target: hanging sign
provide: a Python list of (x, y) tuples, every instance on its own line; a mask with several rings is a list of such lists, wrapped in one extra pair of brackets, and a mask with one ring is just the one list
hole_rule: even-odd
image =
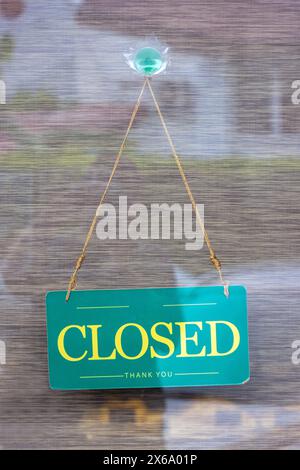
[(68, 301), (66, 301), (66, 291), (49, 292), (46, 298), (50, 387), (54, 389), (102, 389), (234, 385), (242, 384), (249, 379), (248, 337), (246, 291), (243, 286), (229, 286), (229, 297), (225, 297), (223, 287), (151, 288), (146, 289), (73, 291)]

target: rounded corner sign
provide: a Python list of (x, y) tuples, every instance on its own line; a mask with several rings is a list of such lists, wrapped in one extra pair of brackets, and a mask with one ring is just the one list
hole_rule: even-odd
[(249, 362), (246, 289), (242, 286), (230, 286), (229, 297), (224, 296), (223, 287), (196, 287), (77, 291), (72, 292), (69, 301), (65, 301), (66, 291), (49, 292), (46, 297), (49, 373), (50, 385), (52, 389), (68, 390), (81, 389), (105, 389), (237, 385), (249, 381)]

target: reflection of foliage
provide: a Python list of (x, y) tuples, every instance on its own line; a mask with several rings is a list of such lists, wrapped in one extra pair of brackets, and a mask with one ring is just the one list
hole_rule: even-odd
[(55, 95), (50, 93), (43, 90), (39, 90), (35, 92), (25, 91), (18, 91), (10, 101), (10, 107), (13, 109), (25, 111), (38, 110), (56, 110), (59, 106), (59, 99)]
[[(250, 158), (236, 156), (234, 157), (227, 157), (220, 159), (207, 159), (201, 160), (193, 158), (184, 158), (182, 161), (187, 172), (191, 173), (199, 171), (201, 175), (206, 176), (213, 174), (221, 174), (222, 176), (247, 177), (260, 177), (264, 178), (266, 174), (279, 171), (283, 173), (288, 172), (300, 171), (300, 161), (299, 157), (289, 156), (261, 158), (258, 157)], [(134, 164), (138, 168), (146, 174), (150, 174), (157, 171), (158, 168), (176, 168), (176, 164), (173, 158), (169, 157), (160, 157), (156, 154), (152, 155), (144, 155), (131, 151), (127, 153), (129, 158)]]
[(40, 150), (33, 147), (32, 149), (28, 148), (26, 152), (19, 150), (2, 155), (0, 155), (0, 166), (15, 169), (32, 169), (55, 168), (76, 169), (76, 171), (84, 170), (95, 161), (95, 156), (87, 152), (85, 148), (81, 148), (78, 146), (67, 145), (54, 150), (42, 146)]
[(0, 38), (0, 63), (10, 60), (15, 47), (14, 40), (11, 35), (7, 34), (6, 34)]
[[(98, 135), (97, 137), (85, 136), (79, 133), (64, 133), (62, 138), (56, 133), (43, 135), (42, 141), (38, 142), (34, 140), (30, 143), (25, 135), (20, 135), (20, 143), (27, 149), (7, 152), (0, 154), (0, 166), (15, 168), (32, 168), (41, 169), (49, 167), (66, 168), (80, 168), (85, 169), (95, 162), (100, 149), (110, 149), (116, 145), (118, 141), (115, 135)], [(193, 174), (199, 172), (203, 177), (218, 173), (224, 178), (253, 178), (264, 179), (266, 175), (279, 172), (282, 174), (287, 173), (292, 173), (300, 171), (300, 158), (292, 156), (261, 158), (249, 158), (236, 156), (219, 159), (206, 159), (184, 158), (183, 163), (187, 174)], [(176, 170), (176, 164), (172, 158), (160, 155), (140, 153), (131, 142), (126, 149), (126, 157), (134, 166), (146, 175), (157, 174), (158, 170)], [(18, 132), (17, 128), (13, 131)], [(74, 144), (67, 143), (68, 141)]]

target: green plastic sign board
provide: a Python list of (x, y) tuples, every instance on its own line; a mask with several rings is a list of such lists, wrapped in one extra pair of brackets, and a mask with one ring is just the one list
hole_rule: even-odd
[(228, 299), (224, 294), (223, 287), (149, 288), (145, 289), (72, 291), (69, 301), (65, 301), (66, 291), (48, 292), (46, 299), (50, 387), (54, 389), (103, 389), (235, 385), (241, 384), (249, 380), (249, 366), (246, 289), (242, 286), (230, 286)]

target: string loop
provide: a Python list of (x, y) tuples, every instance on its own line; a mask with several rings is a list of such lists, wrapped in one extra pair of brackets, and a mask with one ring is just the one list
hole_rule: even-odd
[(92, 236), (96, 223), (99, 211), (104, 201), (112, 180), (116, 171), (125, 147), (127, 140), (129, 134), (140, 106), (141, 101), (146, 85), (147, 85), (153, 100), (163, 128), (169, 143), (172, 153), (177, 165), (180, 174), (195, 213), (196, 219), (200, 227), (210, 255), (210, 260), (212, 264), (218, 272), (221, 283), (224, 287), (224, 293), (228, 298), (229, 294), (228, 287), (229, 283), (224, 281), (222, 273), (221, 264), (213, 249), (207, 232), (204, 226), (204, 223), (200, 214), (195, 200), (187, 179), (181, 162), (176, 150), (159, 105), (149, 80), (149, 78), (145, 78), (142, 88), (135, 105), (124, 137), (117, 155), (109, 178), (101, 197), (90, 226), (81, 252), (75, 264), (74, 270), (69, 281), (66, 297), (66, 301), (68, 301), (72, 290), (76, 289), (78, 272), (84, 262), (89, 242)]

